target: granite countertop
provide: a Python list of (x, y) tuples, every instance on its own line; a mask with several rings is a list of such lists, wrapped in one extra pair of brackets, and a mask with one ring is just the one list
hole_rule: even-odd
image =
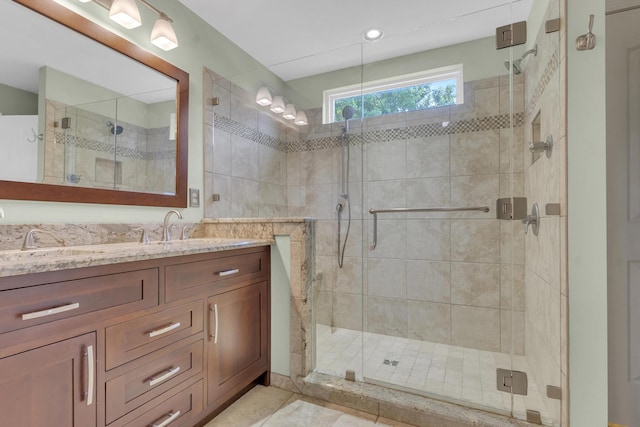
[(170, 242), (152, 242), (148, 244), (134, 243), (120, 243), (62, 247), (44, 248), (24, 251), (18, 250), (10, 250), (0, 251), (0, 277), (86, 267), (178, 256), (272, 245), (274, 240), (266, 239), (208, 238), (196, 238), (187, 240), (178, 240)]

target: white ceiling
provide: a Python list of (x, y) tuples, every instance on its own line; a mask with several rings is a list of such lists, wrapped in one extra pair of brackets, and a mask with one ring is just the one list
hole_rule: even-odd
[[(534, 0), (326, 0), (320, 1), (298, 0), (178, 0), (241, 48), (286, 81), (315, 74), (418, 52), (494, 35), (496, 27), (527, 19)], [(361, 47), (363, 30), (374, 27), (379, 28), (386, 32), (383, 40), (365, 44)]]

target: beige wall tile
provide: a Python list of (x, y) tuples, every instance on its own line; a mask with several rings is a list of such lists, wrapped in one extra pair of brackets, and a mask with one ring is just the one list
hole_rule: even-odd
[(500, 308), (500, 264), (478, 263), (471, 263), (451, 262), (451, 300), (452, 304), (464, 305), (477, 307)]
[(406, 142), (402, 141), (397, 141), (390, 143), (379, 143), (369, 144), (365, 146), (366, 170), (365, 178), (369, 181), (389, 180), (406, 178), (407, 162)]
[(413, 300), (448, 303), (451, 301), (451, 266), (449, 262), (437, 262), (418, 260), (407, 260), (407, 298)]
[(409, 300), (407, 303), (408, 327), (408, 338), (440, 343), (450, 343), (450, 333), (451, 305), (447, 304), (435, 303)]
[(366, 330), (370, 332), (402, 337), (407, 337), (407, 301), (399, 299), (372, 297), (368, 297), (366, 314), (367, 326)]
[(499, 149), (500, 143), (498, 130), (489, 130), (487, 131), (464, 133), (452, 135), (451, 140), (451, 172), (452, 176), (465, 175), (490, 174), (499, 173), (500, 162), (499, 157)]
[(407, 259), (440, 260), (449, 260), (451, 251), (451, 225), (449, 220), (407, 220)]
[(368, 259), (367, 263), (368, 279), (367, 284), (368, 296), (395, 298), (406, 298), (406, 261), (403, 259)]
[(491, 351), (500, 351), (500, 309), (483, 308), (451, 305), (451, 343), (455, 345), (459, 346)]
[(499, 262), (500, 257), (499, 236), (499, 224), (498, 220), (470, 220), (459, 219), (451, 221), (451, 261), (484, 262), (495, 263)]
[(448, 176), (450, 173), (450, 144), (448, 135), (444, 135), (415, 140), (410, 140), (406, 142), (407, 168), (406, 178), (419, 178)]

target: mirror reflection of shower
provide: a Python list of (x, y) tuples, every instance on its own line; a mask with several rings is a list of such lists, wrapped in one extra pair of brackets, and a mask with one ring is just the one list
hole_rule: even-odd
[(107, 121), (106, 125), (110, 130), (112, 135), (120, 135), (123, 131), (123, 127), (118, 125), (114, 125), (111, 121)]
[[(346, 105), (342, 111), (342, 116), (345, 122), (340, 138), (343, 152), (342, 152), (340, 193), (336, 207), (338, 218), (337, 234), (338, 248), (337, 256), (339, 269), (343, 267), (345, 251), (350, 229), (351, 221), (351, 208), (349, 196), (349, 167), (350, 159), (349, 136), (349, 120), (354, 116), (355, 111), (352, 106)], [(346, 209), (347, 216), (347, 225), (344, 240), (342, 240), (342, 216)]]
[(522, 73), (523, 69), (521, 64), (525, 58), (531, 54), (537, 57), (537, 43), (532, 49), (528, 50), (519, 58), (514, 60), (512, 64), (510, 60), (503, 61), (505, 66), (509, 71), (513, 70), (513, 74), (517, 75)]

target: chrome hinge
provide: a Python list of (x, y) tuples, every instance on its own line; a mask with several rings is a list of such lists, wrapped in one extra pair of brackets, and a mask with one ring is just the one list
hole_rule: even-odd
[(527, 218), (527, 199), (524, 197), (514, 197), (512, 198), (503, 198), (497, 199), (496, 206), (496, 215), (497, 219), (506, 220), (519, 220)]
[(520, 395), (527, 395), (528, 387), (527, 373), (523, 372), (497, 368), (497, 390)]

